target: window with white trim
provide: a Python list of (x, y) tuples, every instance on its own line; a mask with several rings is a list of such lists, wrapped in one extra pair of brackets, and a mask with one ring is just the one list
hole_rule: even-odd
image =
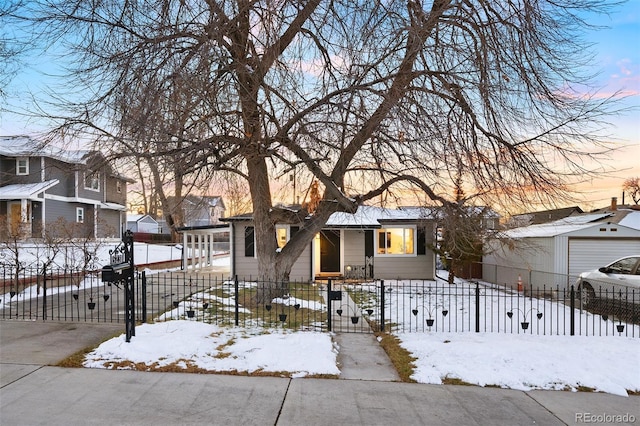
[(288, 227), (286, 226), (276, 226), (276, 236), (277, 244), (279, 248), (283, 248), (286, 244), (288, 240)]
[(76, 222), (79, 223), (84, 223), (85, 215), (85, 211), (83, 207), (77, 207), (76, 210)]
[(253, 226), (247, 226), (244, 231), (245, 253), (245, 257), (255, 257), (255, 230)]
[(100, 176), (99, 172), (92, 172), (90, 171), (85, 173), (84, 184), (84, 188), (87, 189), (95, 191), (99, 191), (100, 189)]
[(16, 174), (19, 175), (28, 175), (29, 173), (29, 162), (28, 158), (17, 158), (16, 161)]
[(282, 249), (287, 243), (299, 230), (299, 226), (289, 225), (276, 225), (276, 237), (278, 248)]
[(117, 180), (116, 183), (116, 192), (118, 193), (122, 193), (122, 182), (119, 180)]
[(389, 227), (391, 228), (377, 229), (376, 248), (376, 255), (381, 256), (389, 255), (394, 256), (401, 256), (405, 255), (412, 256), (416, 256), (416, 240), (415, 236), (416, 232), (416, 227)]

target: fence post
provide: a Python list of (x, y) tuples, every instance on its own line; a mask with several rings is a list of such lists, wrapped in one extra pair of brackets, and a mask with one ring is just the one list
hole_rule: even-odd
[(385, 331), (385, 291), (384, 280), (381, 280), (381, 284), (380, 288), (381, 292), (380, 303), (380, 331), (383, 332)]
[(43, 310), (42, 314), (43, 316), (43, 320), (47, 319), (46, 307), (47, 309), (47, 278), (46, 263), (43, 263), (43, 284), (42, 289), (43, 287)]
[(142, 286), (141, 293), (142, 315), (142, 323), (146, 323), (147, 321), (147, 296), (146, 287), (147, 289), (146, 271), (142, 271)]
[(574, 285), (571, 285), (570, 292), (570, 334), (571, 336), (575, 335), (575, 290)]
[(124, 259), (129, 264), (123, 282), (125, 290), (125, 340), (128, 344), (133, 336), (135, 336), (135, 323), (136, 319), (135, 310), (135, 275), (134, 246), (133, 233), (130, 231), (126, 231), (122, 239), (124, 254)]
[(235, 326), (239, 326), (239, 286), (238, 277), (239, 276), (235, 275), (234, 280), (234, 299), (235, 311), (234, 316)]
[(476, 306), (475, 317), (475, 329), (476, 333), (480, 333), (480, 297), (479, 284), (480, 283), (476, 282), (475, 293), (475, 302)]
[(328, 314), (327, 321), (328, 331), (331, 332), (332, 330), (332, 299), (331, 295), (332, 289), (332, 281), (329, 277), (327, 285), (327, 304)]

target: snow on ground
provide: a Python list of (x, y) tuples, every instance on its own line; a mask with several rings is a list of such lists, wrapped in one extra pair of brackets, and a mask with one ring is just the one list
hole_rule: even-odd
[[(37, 268), (49, 257), (53, 257), (53, 268), (75, 267), (83, 261), (84, 255), (78, 247), (71, 245), (57, 247), (55, 254), (50, 247), (43, 244), (29, 243), (20, 243), (19, 259), (22, 264)], [(149, 244), (141, 242), (134, 242), (134, 257), (136, 265), (147, 264), (181, 259), (183, 253), (181, 244)], [(90, 242), (87, 246), (87, 251), (96, 257), (92, 258), (94, 265), (98, 268), (105, 264), (109, 263), (110, 257), (109, 251), (120, 245), (120, 241), (115, 239), (99, 240), (94, 243)], [(7, 247), (0, 249), (0, 260), (6, 263), (13, 263), (14, 256)], [(198, 252), (189, 254), (195, 256)]]
[(211, 371), (228, 372), (234, 371), (251, 373), (259, 371), (266, 372), (288, 372), (290, 377), (303, 377), (308, 375), (323, 374), (338, 375), (339, 371), (336, 365), (337, 350), (328, 333), (307, 332), (301, 333), (288, 332), (283, 330), (257, 328), (253, 329), (225, 328), (193, 321), (180, 320), (151, 324), (146, 324), (136, 327), (136, 335), (127, 344), (122, 336), (106, 341), (86, 356), (85, 367), (94, 368), (108, 368), (111, 363), (118, 363), (118, 368), (131, 368), (126, 365), (132, 363), (156, 364), (160, 367), (175, 364), (187, 367), (187, 365)]
[(417, 358), (413, 379), (420, 383), (440, 384), (444, 378), (458, 378), (466, 382), (482, 386), (491, 385), (520, 390), (544, 389), (555, 390), (576, 390), (582, 386), (609, 393), (627, 396), (626, 390), (640, 391), (640, 343), (637, 338), (586, 336), (541, 336), (520, 334), (476, 333), (406, 333), (398, 336), (403, 346)]
[[(59, 294), (72, 292), (77, 294), (82, 291), (86, 291), (93, 297), (97, 298), (104, 293), (105, 285), (97, 274), (89, 274), (84, 278), (79, 280), (76, 284), (61, 286), (53, 286), (46, 289), (47, 297), (54, 297)], [(9, 291), (0, 294), (0, 309), (8, 309), (11, 303), (23, 302), (43, 296), (44, 292), (42, 288), (42, 284), (36, 284), (26, 287), (12, 295), (11, 287), (6, 287)]]
[[(559, 336), (501, 333), (459, 333), (426, 332), (397, 334), (402, 346), (416, 357), (413, 379), (420, 383), (441, 384), (445, 378), (456, 378), (468, 383), (484, 386), (489, 385), (522, 390), (542, 389), (553, 390), (577, 390), (584, 387), (618, 395), (627, 395), (627, 390), (640, 391), (640, 339), (631, 337), (611, 336)], [(86, 357), (85, 368), (114, 368), (113, 363), (117, 363), (117, 368), (127, 368), (132, 363), (161, 366), (174, 364), (186, 368), (190, 365), (209, 371), (224, 372), (277, 372), (290, 377), (302, 377), (315, 374), (340, 375), (336, 359), (339, 348), (332, 340), (332, 333), (294, 332), (281, 329), (256, 328), (252, 329), (226, 328), (189, 320), (177, 320), (143, 325), (136, 328), (136, 336), (127, 344), (123, 335), (105, 342)]]
[[(640, 391), (640, 341), (637, 337), (541, 335), (505, 333), (488, 333), (427, 331), (416, 333), (398, 333), (401, 344), (417, 358), (413, 378), (420, 383), (441, 383), (447, 377), (482, 386), (491, 385), (521, 390), (540, 389), (577, 389), (582, 386), (613, 394), (626, 395), (626, 390)], [(204, 370), (224, 372), (234, 371), (251, 373), (258, 371), (280, 373), (295, 377), (319, 374), (338, 375), (337, 354), (339, 350), (330, 333), (304, 332), (260, 328), (250, 329), (226, 328), (194, 321), (175, 320), (138, 326), (130, 343), (125, 342), (124, 335), (108, 340), (87, 355), (84, 365), (90, 368), (131, 368), (131, 362), (162, 366), (174, 364), (186, 368), (190, 365)], [(174, 247), (150, 247), (136, 244), (136, 262), (151, 262), (178, 258), (179, 250)], [(404, 306), (419, 305), (421, 299), (414, 292), (393, 300), (413, 299)], [(401, 314), (396, 306), (390, 306), (396, 320), (411, 320), (411, 314)], [(215, 260), (219, 267), (225, 267), (230, 262), (228, 257)], [(432, 294), (438, 298), (441, 305), (446, 302), (443, 294)], [(507, 327), (503, 324), (496, 326), (502, 331)], [(286, 303), (301, 303), (293, 298)], [(67, 287), (56, 291), (71, 291)], [(424, 318), (416, 318), (421, 324)], [(36, 294), (35, 288), (28, 292)]]

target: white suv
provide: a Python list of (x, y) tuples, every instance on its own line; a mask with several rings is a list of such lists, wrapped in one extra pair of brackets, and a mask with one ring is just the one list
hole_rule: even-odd
[(597, 298), (608, 299), (614, 299), (622, 301), (627, 301), (631, 303), (640, 303), (640, 254), (619, 259), (608, 265), (593, 271), (581, 273), (576, 283), (576, 288), (580, 291), (581, 299), (584, 304), (588, 304)]

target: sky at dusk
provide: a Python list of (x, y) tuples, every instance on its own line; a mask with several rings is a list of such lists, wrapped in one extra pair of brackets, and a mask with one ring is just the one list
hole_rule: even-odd
[[(622, 192), (621, 187), (626, 178), (640, 176), (640, 47), (640, 0), (630, 0), (616, 9), (610, 16), (585, 17), (590, 24), (605, 27), (593, 30), (586, 35), (587, 40), (595, 44), (591, 72), (596, 74), (595, 81), (599, 89), (599, 96), (606, 97), (616, 93), (624, 97), (619, 106), (630, 109), (608, 118), (610, 125), (604, 132), (617, 148), (599, 168), (605, 171), (596, 179), (585, 179), (574, 187), (582, 193), (578, 197), (578, 204), (585, 210), (606, 206), (615, 195), (621, 203)], [(33, 108), (30, 99), (46, 99), (46, 92), (56, 92), (56, 86), (61, 83), (49, 75), (61, 74), (65, 64), (57, 58), (40, 54), (24, 58), (25, 64), (6, 89), (7, 99), (0, 99), (0, 136), (23, 134), (36, 134), (47, 129), (47, 123), (13, 114), (8, 111)], [(575, 199), (565, 204), (576, 205)], [(586, 164), (590, 168), (599, 166)]]

